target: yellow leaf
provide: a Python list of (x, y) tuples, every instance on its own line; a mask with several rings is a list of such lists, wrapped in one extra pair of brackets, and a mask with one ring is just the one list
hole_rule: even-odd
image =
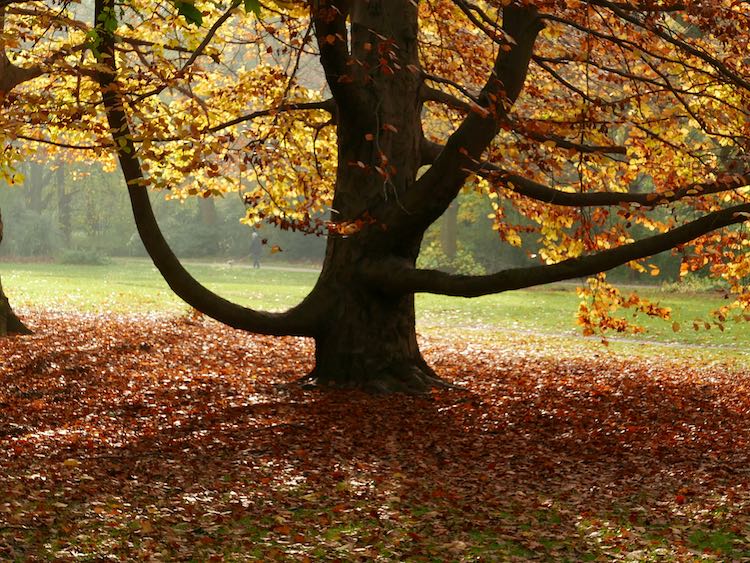
[(77, 467), (79, 466), (81, 462), (75, 459), (69, 458), (64, 461), (63, 464), (66, 467), (72, 468)]

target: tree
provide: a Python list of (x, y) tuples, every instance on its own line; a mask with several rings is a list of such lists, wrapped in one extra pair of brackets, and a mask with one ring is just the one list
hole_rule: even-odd
[[(11, 307), (8, 299), (4, 293), (0, 280), (0, 336), (6, 336), (9, 334), (30, 334), (31, 332), (15, 314)], [(0, 214), (0, 242), (2, 242), (3, 234), (3, 228), (2, 217)]]
[[(6, 55), (4, 42), (0, 42), (0, 100), (4, 98), (5, 94), (24, 81), (30, 80), (38, 75), (35, 69), (26, 69), (13, 65)], [(9, 334), (27, 334), (31, 332), (16, 315), (12, 309), (0, 283), (0, 336), (5, 336)], [(13, 180), (14, 176), (7, 172), (11, 160), (7, 148), (4, 149), (0, 158), (0, 179)], [(0, 3), (0, 33), (4, 30), (5, 17), (3, 5)], [(2, 242), (3, 234), (3, 225), (2, 218), (0, 214), (0, 242)], [(0, 139), (4, 136), (0, 133)]]
[[(604, 0), (468, 0), (336, 0), (256, 2), (221, 4), (175, 2), (167, 15), (162, 3), (95, 0), (95, 24), (87, 28), (88, 47), (96, 58), (77, 65), (78, 73), (99, 83), (111, 141), (127, 184), (139, 233), (152, 259), (172, 289), (193, 307), (230, 326), (259, 333), (304, 335), (316, 339), (316, 365), (309, 382), (381, 392), (419, 392), (444, 383), (422, 358), (415, 333), (414, 293), (424, 292), (471, 297), (599, 274), (622, 264), (648, 270), (642, 259), (673, 248), (682, 254), (684, 272), (705, 267), (726, 280), (737, 300), (717, 313), (717, 320), (748, 313), (750, 261), (742, 224), (750, 216), (748, 151), (750, 78), (744, 45), (750, 32), (747, 3), (722, 0), (697, 5), (668, 0), (641, 3)], [(249, 224), (264, 220), (289, 228), (329, 234), (326, 257), (318, 282), (306, 300), (285, 313), (268, 313), (237, 306), (208, 291), (187, 273), (163, 239), (150, 207), (147, 188), (166, 187), (176, 195), (209, 197), (238, 188), (237, 172), (248, 174), (254, 185), (245, 195)], [(468, 184), (513, 204), (525, 221), (512, 225), (496, 204), (495, 227), (502, 240), (517, 246), (524, 231), (539, 236), (538, 263), (482, 276), (459, 276), (415, 267), (423, 234)], [(612, 305), (634, 307), (648, 314), (668, 316), (668, 312), (635, 296), (624, 298), (596, 276), (591, 286), (599, 292), (580, 314), (585, 331), (628, 328), (628, 323), (609, 314)], [(81, 128), (56, 127), (43, 142), (71, 145), (80, 140)], [(315, 91), (313, 61), (318, 61), (327, 86)], [(321, 224), (311, 218), (330, 204), (331, 221)], [(638, 224), (655, 233), (636, 240), (630, 229)], [(99, 116), (93, 115), (98, 145), (103, 145)], [(64, 110), (49, 103), (51, 113)]]

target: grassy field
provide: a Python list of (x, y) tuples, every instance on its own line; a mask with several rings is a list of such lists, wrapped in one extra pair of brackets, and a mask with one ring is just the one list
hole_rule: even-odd
[[(150, 262), (139, 259), (121, 259), (104, 266), (84, 266), (38, 263), (0, 263), (0, 275), (7, 293), (17, 307), (41, 305), (57, 309), (96, 312), (169, 312), (178, 314), (186, 311), (186, 305), (173, 294)], [(471, 333), (473, 338), (492, 340), (513, 337), (550, 337), (581, 342), (580, 330), (575, 321), (578, 299), (573, 285), (555, 285), (472, 299), (467, 299), (419, 294), (417, 301), (419, 331), (429, 333)], [(723, 332), (716, 329), (695, 331), (692, 327), (693, 319), (708, 318), (710, 311), (725, 303), (721, 295), (714, 293), (665, 293), (656, 288), (641, 289), (641, 294), (673, 309), (673, 319), (681, 324), (680, 332), (673, 331), (671, 322), (640, 318), (647, 330), (645, 334), (619, 338), (611, 334), (612, 344), (630, 346), (656, 342), (678, 348), (697, 348), (718, 353), (745, 356), (750, 348), (750, 333), (744, 323), (727, 323)], [(312, 287), (317, 277), (317, 271), (278, 263), (255, 271), (245, 263), (207, 263), (191, 262), (188, 267), (195, 277), (220, 295), (244, 305), (267, 310), (282, 310), (297, 303)], [(598, 344), (598, 338), (585, 339)]]

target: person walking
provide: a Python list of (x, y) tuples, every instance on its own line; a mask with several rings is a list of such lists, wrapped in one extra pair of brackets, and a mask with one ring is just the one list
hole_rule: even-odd
[(260, 269), (260, 259), (262, 248), (262, 241), (260, 237), (257, 232), (253, 232), (251, 236), (250, 251), (250, 255), (253, 261), (253, 268)]

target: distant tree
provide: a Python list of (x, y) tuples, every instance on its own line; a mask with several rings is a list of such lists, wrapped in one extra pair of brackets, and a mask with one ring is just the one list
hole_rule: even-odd
[[(43, 98), (29, 90), (27, 99), (43, 106), (42, 118), (56, 117), (53, 128), (32, 120), (25, 138), (95, 151), (113, 147), (126, 180), (139, 233), (154, 262), (173, 290), (193, 307), (231, 326), (258, 333), (308, 335), (316, 341), (316, 365), (309, 382), (381, 392), (418, 392), (444, 384), (422, 358), (415, 333), (414, 293), (424, 292), (471, 297), (592, 275), (589, 300), (579, 312), (584, 332), (630, 329), (629, 323), (610, 314), (617, 305), (668, 318), (668, 310), (608, 287), (599, 274), (625, 263), (638, 270), (657, 271), (644, 258), (673, 248), (682, 254), (683, 272), (705, 268), (724, 278), (737, 300), (716, 313), (716, 321), (748, 314), (750, 261), (742, 223), (748, 219), (750, 74), (746, 47), (750, 34), (748, 3), (733, 0), (616, 2), (609, 0), (357, 0), (190, 2), (129, 1), (95, 0), (95, 23), (56, 24), (56, 35), (45, 34), (45, 26), (75, 14), (29, 13), (37, 3), (10, 2), (15, 29), (41, 34), (36, 53), (25, 53), (27, 60), (40, 60), (84, 40), (96, 59), (67, 56), (47, 64), (49, 89), (60, 95)], [(282, 227), (329, 235), (326, 257), (318, 283), (303, 303), (284, 313), (265, 313), (235, 305), (208, 291), (187, 273), (162, 237), (148, 201), (147, 188), (169, 188), (175, 197), (209, 197), (235, 190), (249, 179), (247, 223), (270, 221)], [(523, 236), (538, 238), (537, 264), (480, 276), (453, 275), (415, 267), (423, 235), (469, 183), (495, 199), (493, 227), (507, 244), (519, 246)], [(102, 91), (106, 128), (90, 89), (93, 77)], [(510, 221), (503, 211), (512, 204), (522, 221)], [(329, 222), (313, 220), (327, 206), (331, 209)], [(652, 234), (636, 240), (634, 226), (643, 226)], [(316, 75), (325, 75), (326, 87), (315, 89)], [(732, 154), (731, 169), (720, 155)]]
[[(31, 332), (17, 316), (13, 311), (11, 307), (8, 299), (4, 293), (0, 279), (0, 337), (10, 334), (30, 334)], [(0, 213), (0, 243), (2, 242), (3, 234), (3, 227), (2, 216)]]

